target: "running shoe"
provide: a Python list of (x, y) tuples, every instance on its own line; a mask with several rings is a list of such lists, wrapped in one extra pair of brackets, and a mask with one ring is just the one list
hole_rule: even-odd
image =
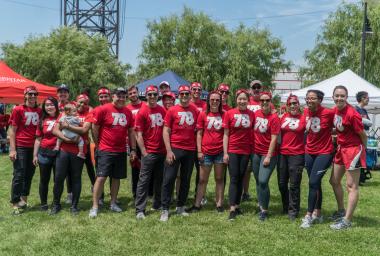
[(252, 199), (250, 194), (248, 193), (243, 193), (241, 201), (243, 202), (247, 201), (251, 201)]
[(352, 224), (352, 223), (344, 218), (342, 218), (337, 222), (335, 223), (330, 225), (330, 228), (334, 230), (342, 230), (346, 229), (351, 228)]
[(72, 215), (78, 215), (80, 211), (81, 210), (77, 207), (70, 207), (70, 211)]
[(223, 213), (224, 212), (224, 208), (222, 206), (218, 206), (217, 205), (216, 210), (218, 213)]
[(194, 205), (190, 208), (186, 209), (186, 212), (189, 213), (196, 213), (200, 211), (201, 209), (201, 207), (198, 207)]
[(258, 215), (258, 217), (259, 221), (263, 221), (262, 222), (266, 220), (268, 217), (268, 212), (266, 211), (260, 211)]
[(169, 211), (167, 210), (163, 210), (160, 217), (160, 221), (165, 222), (167, 222), (169, 218)]
[(49, 213), (49, 215), (55, 215), (61, 211), (61, 205), (55, 204), (57, 205), (53, 205)]
[(313, 223), (312, 221), (312, 217), (308, 215), (306, 215), (302, 220), (302, 222), (300, 226), (300, 228), (306, 229), (311, 227)]
[(206, 205), (207, 203), (208, 202), (206, 197), (203, 197), (200, 204), (202, 206)]
[(114, 203), (110, 205), (110, 209), (111, 211), (119, 213), (123, 211), (122, 210), (116, 203)]
[(319, 224), (323, 223), (324, 219), (322, 215), (320, 216), (312, 215), (312, 223), (315, 224)]
[(243, 213), (241, 209), (240, 208), (236, 208), (235, 211), (236, 211), (238, 215), (243, 215)]
[(336, 222), (343, 218), (343, 216), (344, 218), (346, 213), (345, 209), (341, 209), (337, 211), (336, 211), (332, 214), (333, 215), (329, 217), (329, 219), (335, 222)]
[(231, 211), (230, 211), (229, 215), (228, 220), (233, 221), (231, 220), (235, 220), (238, 215), (237, 211), (235, 210)]
[(189, 212), (188, 214), (185, 210), (185, 207), (183, 206), (181, 207), (176, 207), (176, 211), (177, 215), (179, 215), (185, 217), (189, 216)]
[(98, 213), (98, 209), (96, 208), (91, 208), (89, 213), (89, 217), (92, 218), (96, 218)]
[(145, 214), (143, 213), (145, 212), (138, 212), (136, 215), (136, 219), (138, 220), (142, 220), (146, 218)]
[(47, 211), (48, 209), (48, 205), (47, 204), (43, 204), (40, 206), (40, 210), (43, 211)]

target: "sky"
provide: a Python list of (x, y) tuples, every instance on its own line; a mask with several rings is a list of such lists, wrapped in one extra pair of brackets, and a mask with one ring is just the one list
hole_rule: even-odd
[[(247, 26), (257, 26), (269, 29), (274, 37), (281, 39), (286, 49), (284, 59), (292, 62), (296, 67), (305, 64), (304, 57), (305, 50), (310, 50), (314, 47), (317, 36), (321, 31), (322, 26), (329, 13), (334, 12), (343, 0), (229, 0), (144, 0), (119, 0), (125, 3), (125, 20), (123, 28), (123, 36), (120, 42), (119, 60), (124, 63), (130, 63), (134, 69), (139, 65), (138, 56), (141, 52), (141, 46), (144, 38), (147, 34), (146, 22), (157, 20), (161, 17), (175, 14), (180, 15), (185, 5), (197, 12), (202, 12), (208, 15), (216, 22), (224, 24), (228, 29), (233, 30), (241, 23)], [(60, 10), (61, 0), (0, 0), (0, 43), (10, 42), (21, 45), (29, 35), (46, 35), (54, 29), (60, 26)], [(359, 3), (361, 0), (345, 0), (345, 2)]]

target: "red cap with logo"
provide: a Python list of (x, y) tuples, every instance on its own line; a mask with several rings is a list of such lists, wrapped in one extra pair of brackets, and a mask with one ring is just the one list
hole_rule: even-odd
[(179, 93), (184, 92), (190, 92), (190, 87), (187, 85), (181, 85), (180, 87), (179, 85), (178, 91)]
[(190, 89), (191, 87), (191, 89), (194, 88), (202, 88), (202, 84), (198, 82), (195, 82), (191, 83)]
[(106, 88), (102, 88), (98, 90), (97, 94), (98, 96), (102, 94), (106, 94), (110, 95), (110, 90)]
[(174, 101), (176, 97), (174, 93), (172, 92), (166, 92), (164, 93), (163, 93), (162, 97), (171, 97)]
[(30, 91), (34, 91), (37, 92), (37, 90), (35, 86), (31, 85), (32, 86), (27, 86), (24, 90), (24, 95), (30, 92)]
[(230, 89), (229, 85), (227, 84), (221, 83), (220, 85), (219, 83), (218, 90), (221, 91), (229, 91)]
[(153, 85), (148, 85), (150, 86), (146, 87), (145, 93), (147, 94), (149, 92), (153, 92), (151, 91), (158, 93), (158, 89), (157, 86)]

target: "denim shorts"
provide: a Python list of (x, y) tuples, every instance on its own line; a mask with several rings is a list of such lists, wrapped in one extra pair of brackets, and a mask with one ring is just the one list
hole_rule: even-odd
[(199, 161), (200, 165), (211, 166), (214, 164), (220, 164), (224, 163), (223, 161), (223, 157), (224, 155), (222, 151), (221, 153), (220, 153), (216, 155), (204, 155), (204, 156), (203, 160)]

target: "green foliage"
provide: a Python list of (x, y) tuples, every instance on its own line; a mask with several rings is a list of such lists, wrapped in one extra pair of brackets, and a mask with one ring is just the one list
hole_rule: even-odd
[(111, 53), (106, 39), (100, 35), (96, 35), (91, 37), (75, 28), (63, 27), (53, 30), (48, 36), (30, 36), (23, 44), (19, 46), (9, 43), (5, 43), (0, 46), (3, 53), (3, 58), (7, 64), (17, 72), (35, 81), (50, 85), (57, 85), (64, 83), (70, 85), (72, 97), (76, 95), (85, 87), (90, 87), (93, 92), (101, 85), (106, 85), (113, 86), (126, 84), (126, 72), (130, 69), (130, 65), (123, 65), (117, 61)]
[[(306, 83), (314, 82), (326, 79), (347, 69), (352, 69), (355, 73), (360, 74), (361, 39), (363, 22), (363, 8), (361, 3), (353, 4), (343, 3), (335, 12), (330, 14), (323, 26), (321, 34), (318, 35), (315, 47), (311, 51), (306, 51), (305, 58), (308, 66), (301, 69), (301, 73)], [(365, 78), (372, 83), (376, 85), (380, 85), (380, 63), (377, 58), (380, 54), (380, 6), (371, 4), (368, 9), (368, 17), (370, 21), (373, 32), (373, 34), (367, 37), (366, 44)]]
[(212, 90), (221, 82), (229, 83), (234, 89), (248, 86), (250, 79), (260, 79), (270, 86), (273, 76), (278, 70), (289, 68), (290, 64), (280, 58), (286, 52), (279, 39), (273, 38), (268, 30), (261, 30), (257, 28), (248, 28), (241, 25), (234, 31), (227, 30), (224, 25), (219, 24), (203, 13), (195, 13), (190, 9), (185, 7), (181, 16), (174, 15), (162, 18), (158, 21), (149, 22), (147, 26), (149, 32), (143, 42), (142, 52), (139, 57), (141, 61), (136, 74), (130, 77), (134, 81), (148, 78), (170, 69), (179, 74), (189, 81), (200, 81), (207, 90)]

